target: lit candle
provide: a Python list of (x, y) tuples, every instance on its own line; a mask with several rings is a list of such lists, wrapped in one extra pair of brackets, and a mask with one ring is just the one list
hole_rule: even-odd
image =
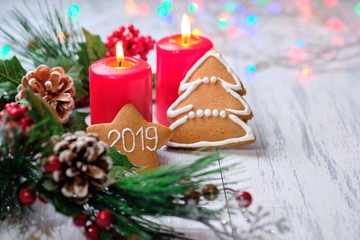
[(168, 126), (170, 125), (166, 113), (171, 104), (178, 98), (178, 90), (180, 83), (185, 76), (187, 72), (192, 66), (198, 60), (209, 50), (213, 47), (212, 41), (204, 37), (191, 35), (190, 23), (186, 13), (182, 19), (182, 34), (177, 34), (163, 38), (159, 40), (156, 47), (157, 57), (156, 88), (156, 118), (159, 123)]
[(150, 65), (145, 61), (131, 57), (124, 57), (121, 45), (119, 41), (116, 48), (117, 52), (117, 57), (106, 58), (95, 62), (89, 68), (90, 96), (91, 124), (108, 123), (112, 121), (122, 107), (128, 103), (132, 103), (146, 120), (150, 122), (152, 121), (152, 73)]

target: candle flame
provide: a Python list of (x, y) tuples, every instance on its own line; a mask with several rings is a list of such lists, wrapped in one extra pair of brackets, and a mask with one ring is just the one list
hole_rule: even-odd
[(187, 15), (188, 14), (184, 14), (182, 18), (181, 28), (182, 38), (182, 42), (186, 44), (187, 42), (188, 44), (191, 36), (191, 32), (190, 21)]
[(118, 41), (116, 47), (116, 59), (119, 64), (120, 67), (124, 58), (124, 55), (123, 48), (120, 41)]

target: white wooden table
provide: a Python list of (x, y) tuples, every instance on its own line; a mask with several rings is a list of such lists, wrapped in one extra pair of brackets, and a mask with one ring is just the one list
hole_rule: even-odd
[[(222, 163), (239, 162), (241, 167), (223, 173), (224, 181), (234, 183), (227, 185), (234, 188), (248, 190), (253, 196), (254, 202), (250, 209), (254, 209), (261, 205), (275, 217), (286, 217), (290, 232), (284, 236), (275, 235), (274, 238), (293, 239), (360, 239), (360, 106), (360, 58), (342, 62), (334, 61), (318, 65), (314, 59), (313, 78), (307, 83), (302, 83), (296, 75), (306, 63), (284, 67), (282, 62), (269, 62), (270, 56), (286, 55), (299, 37), (310, 44), (324, 45), (334, 34), (314, 20), (303, 20), (298, 16), (284, 15), (270, 16), (260, 16), (259, 22), (253, 35), (244, 33), (240, 38), (228, 39), (223, 31), (217, 28), (217, 15), (224, 10), (224, 1), (206, 1), (206, 11), (198, 15), (193, 15), (196, 19), (194, 26), (211, 39), (216, 47), (239, 75), (247, 91), (245, 98), (253, 109), (254, 117), (249, 123), (258, 138), (254, 144), (232, 149), (219, 150), (219, 154), (230, 154)], [(178, 23), (189, 2), (176, 0), (174, 4), (174, 24), (160, 25), (156, 11), (161, 1), (148, 1), (150, 12), (146, 18), (124, 12), (124, 1), (114, 1), (78, 0), (81, 10), (78, 22), (93, 33), (99, 33), (103, 39), (119, 25), (132, 23), (144, 34), (149, 34), (156, 39), (179, 31)], [(36, 204), (40, 212), (37, 216), (45, 219), (43, 229), (46, 224), (53, 225), (54, 239), (83, 239), (81, 233), (73, 226), (70, 220), (54, 214), (49, 206), (45, 209)], [(163, 220), (169, 221), (196, 239), (214, 239), (213, 235), (201, 227), (185, 221), (173, 220)], [(159, 151), (160, 160), (163, 165), (179, 161), (191, 161), (194, 157), (191, 152), (170, 150), (165, 147)], [(247, 77), (244, 71), (245, 67), (259, 61), (270, 63), (270, 68), (257, 70), (254, 77)], [(20, 0), (2, 3), (1, 16), (14, 5), (22, 6)], [(7, 230), (3, 227), (0, 233), (0, 239), (9, 239)], [(155, 52), (151, 52), (149, 62), (155, 70)], [(348, 30), (341, 35), (347, 40), (352, 30)], [(356, 6), (356, 1), (348, 1), (349, 5)], [(64, 1), (64, 6), (70, 6), (69, 1)], [(241, 17), (232, 20), (235, 24)], [(231, 221), (237, 222), (238, 218)]]

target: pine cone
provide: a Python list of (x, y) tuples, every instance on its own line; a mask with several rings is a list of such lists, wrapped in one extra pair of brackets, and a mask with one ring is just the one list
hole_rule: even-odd
[(106, 174), (111, 170), (113, 162), (110, 157), (105, 156), (108, 151), (108, 145), (100, 140), (98, 136), (99, 135), (90, 133), (88, 134), (82, 131), (79, 131), (74, 133), (76, 134), (68, 133), (64, 134), (54, 146), (54, 151), (59, 154), (59, 159), (62, 164), (60, 170), (53, 172), (53, 180), (61, 190), (62, 194), (67, 197), (74, 197), (80, 202), (86, 201), (90, 191), (95, 189), (104, 188), (109, 185), (110, 181)]
[(40, 94), (43, 98), (46, 101), (58, 112), (59, 118), (62, 123), (66, 123), (69, 119), (71, 110), (73, 110), (75, 105), (74, 104), (73, 96), (75, 95), (74, 80), (69, 76), (65, 75), (63, 68), (57, 67), (51, 69), (45, 65), (40, 65), (35, 71), (31, 71), (26, 74), (22, 79), (22, 83), (17, 87), (18, 94), (16, 95), (15, 100), (18, 101), (25, 98), (24, 90), (28, 87), (37, 94)]

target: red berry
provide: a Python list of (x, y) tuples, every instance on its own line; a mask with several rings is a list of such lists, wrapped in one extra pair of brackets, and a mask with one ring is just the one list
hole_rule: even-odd
[(187, 190), (186, 194), (185, 194), (183, 199), (184, 199), (186, 203), (190, 200), (194, 200), (197, 203), (199, 203), (200, 197), (201, 196), (200, 192), (199, 192), (192, 188), (191, 188)]
[(31, 205), (35, 202), (36, 198), (36, 194), (34, 190), (30, 189), (24, 189), (20, 191), (19, 198), (21, 203), (25, 205)]
[(46, 173), (52, 173), (60, 169), (62, 164), (60, 161), (58, 156), (56, 155), (52, 155), (48, 157), (48, 161), (45, 164), (44, 168)]
[(237, 194), (236, 200), (239, 202), (239, 207), (242, 208), (246, 208), (250, 206), (252, 202), (252, 198), (251, 194), (245, 191), (239, 191)]
[(88, 219), (86, 214), (82, 213), (78, 215), (74, 217), (73, 216), (73, 221), (74, 225), (81, 227), (81, 226), (85, 226), (86, 223)]
[(100, 210), (96, 217), (96, 222), (98, 226), (104, 228), (109, 226), (112, 222), (112, 215), (110, 211), (106, 210)]
[(85, 227), (85, 235), (87, 239), (92, 240), (96, 240), (100, 239), (99, 232), (98, 228), (93, 224), (90, 225)]
[(23, 110), (23, 113), (27, 113), (29, 109), (28, 106), (24, 105), (21, 105), (20, 108), (22, 112)]

